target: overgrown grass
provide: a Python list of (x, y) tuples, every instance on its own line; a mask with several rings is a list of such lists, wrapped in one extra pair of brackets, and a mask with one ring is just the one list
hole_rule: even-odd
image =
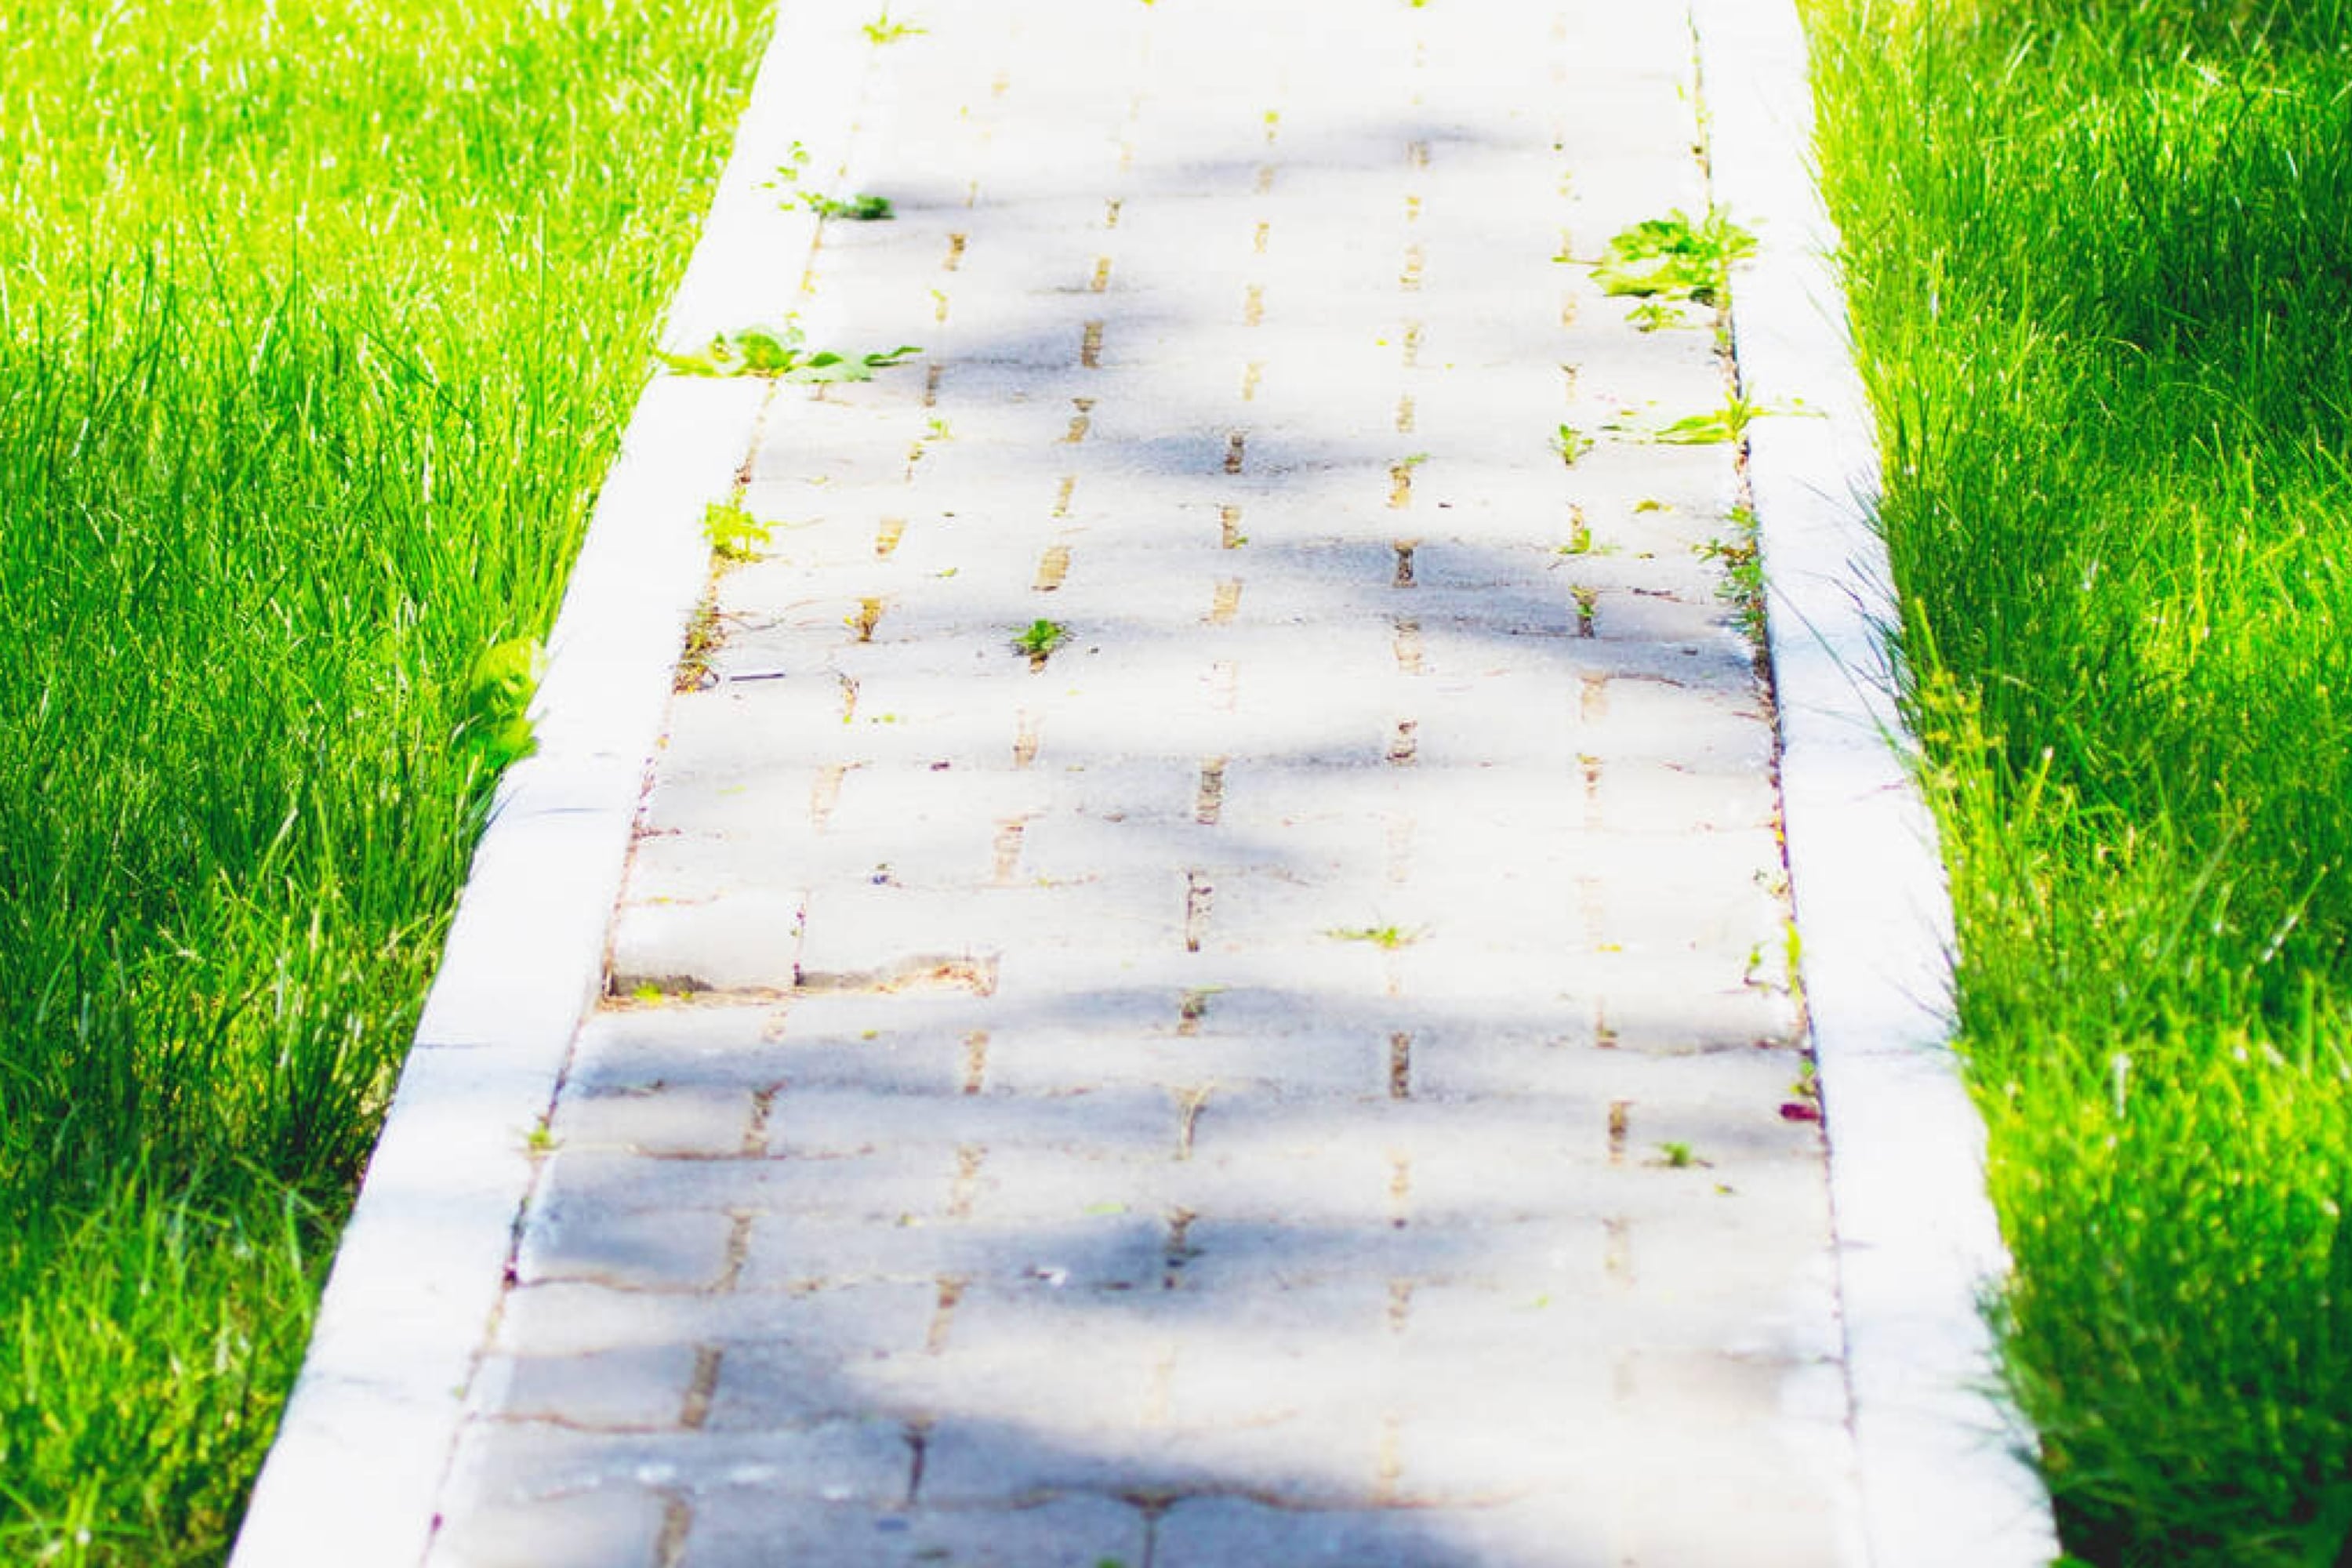
[(2013, 1383), (2040, 1431), (2069, 1550), (2095, 1563), (2333, 1567), (2352, 1532), (2352, 6), (2163, 0), (1810, 0), (1828, 186), (1849, 247), (1849, 283), (1887, 463), (1883, 518), (1906, 605), (1905, 641), (1956, 888), (1963, 1040), (1992, 1135), (1992, 1183), (2019, 1273), (2001, 1313)]
[(502, 744), (468, 685), (483, 651), (544, 629), (586, 510), (647, 366), (648, 341), (725, 150), (769, 9), (765, 0), (0, 0), (0, 1559), (159, 1565), (219, 1558), (302, 1348), (316, 1283), (414, 1020)]

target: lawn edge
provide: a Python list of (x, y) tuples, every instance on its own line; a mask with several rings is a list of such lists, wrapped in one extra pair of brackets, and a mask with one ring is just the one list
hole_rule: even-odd
[(1822, 1084), (1851, 1405), (1869, 1562), (1881, 1568), (2041, 1568), (2061, 1551), (2030, 1427), (2000, 1394), (1997, 1349), (1979, 1306), (2010, 1267), (1984, 1184), (1985, 1133), (1950, 1047), (1952, 919), (1934, 821), (1918, 789), (1888, 651), (1897, 612), (1887, 556), (1874, 522), (1880, 464), (1834, 262), (1839, 239), (1816, 190), (1807, 42), (1793, 0), (1694, 0), (1715, 197), (1759, 237), (1757, 256), (1735, 273), (1731, 315), (1743, 395), (1775, 412), (1749, 428), (1748, 476), (1767, 586), (1769, 648), (1778, 700), (1784, 828), (1810, 1026)]
[[(508, 771), (473, 860), (411, 1050), (323, 1293), (310, 1342), (229, 1559), (233, 1568), (415, 1568), (429, 1552), (438, 1500), (478, 1361), (503, 1296), (519, 1219), (535, 1173), (534, 1137), (551, 1110), (576, 1031), (602, 987), (607, 935), (646, 781), (666, 722), (674, 669), (709, 570), (702, 508), (731, 495), (769, 401), (770, 383), (659, 374), (642, 392), (599, 495), (549, 641), (549, 668), (531, 708), (537, 752)], [(666, 347), (692, 350), (719, 331), (782, 317), (803, 279), (762, 258), (809, 256), (818, 222), (761, 187), (798, 140), (822, 172), (845, 163), (870, 48), (859, 32), (862, 0), (785, 0), (765, 51), (709, 212), (662, 329)]]

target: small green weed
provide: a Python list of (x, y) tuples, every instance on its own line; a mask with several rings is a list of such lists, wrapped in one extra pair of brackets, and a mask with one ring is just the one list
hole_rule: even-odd
[(823, 218), (861, 222), (887, 221), (896, 218), (892, 202), (888, 197), (862, 193), (846, 199), (835, 198), (811, 192), (801, 194), (801, 205)]
[(1574, 584), (1570, 591), (1576, 608), (1578, 637), (1591, 637), (1597, 635), (1598, 591), (1590, 586), (1581, 584)]
[(1684, 445), (1705, 445), (1736, 443), (1743, 439), (1750, 424), (1769, 412), (1760, 405), (1735, 394), (1719, 408), (1674, 421), (1657, 432), (1653, 439), (1663, 444)]
[(1068, 636), (1067, 628), (1060, 623), (1041, 617), (1013, 637), (1013, 648), (1028, 656), (1033, 668), (1042, 669), (1053, 652), (1064, 645)]
[(1593, 438), (1573, 425), (1560, 423), (1550, 444), (1555, 453), (1559, 456), (1566, 466), (1574, 467), (1581, 457), (1590, 452), (1595, 444)]
[(1656, 1145), (1661, 1156), (1661, 1163), (1669, 1168), (1677, 1169), (1703, 1168), (1709, 1163), (1696, 1154), (1692, 1146), (1687, 1142), (1665, 1141)]
[(862, 30), (870, 42), (878, 47), (926, 33), (928, 29), (920, 26), (901, 21), (893, 21), (887, 5), (873, 22), (864, 25)]
[(761, 547), (772, 541), (773, 525), (757, 518), (737, 502), (716, 502), (707, 505), (702, 521), (702, 533), (716, 555), (723, 561), (738, 563), (758, 560)]
[(715, 679), (711, 667), (713, 658), (725, 639), (717, 607), (716, 583), (706, 586), (705, 592), (688, 627), (677, 668), (673, 677), (673, 691), (681, 693), (702, 689)]
[(1687, 317), (1680, 308), (1656, 299), (1645, 299), (1628, 310), (1627, 319), (1638, 331), (1648, 332), (1687, 324)]
[(1753, 513), (1745, 507), (1734, 507), (1726, 517), (1738, 531), (1730, 538), (1713, 538), (1693, 547), (1696, 554), (1722, 567), (1725, 576), (1717, 590), (1720, 597), (1737, 608), (1742, 631), (1753, 641), (1760, 641), (1764, 634), (1764, 580)]
[(791, 144), (785, 162), (777, 165), (774, 178), (763, 183), (764, 188), (780, 189), (787, 185), (794, 187), (780, 199), (784, 207), (802, 206), (822, 217), (863, 221), (888, 220), (896, 216), (889, 198), (864, 194), (843, 200), (798, 187), (812, 156), (804, 144), (796, 141)]
[(1387, 951), (1394, 951), (1414, 944), (1426, 935), (1426, 928), (1405, 929), (1394, 924), (1330, 929), (1324, 933), (1334, 940), (1367, 942)]
[(1754, 236), (1731, 221), (1724, 209), (1710, 206), (1704, 219), (1695, 222), (1678, 208), (1665, 217), (1644, 220), (1612, 237), (1592, 274), (1607, 294), (1717, 305), (1726, 302), (1729, 266), (1755, 250)]
[(781, 326), (755, 325), (714, 335), (706, 349), (685, 355), (656, 350), (656, 357), (669, 368), (681, 374), (718, 377), (758, 375), (802, 384), (870, 381), (877, 370), (895, 365), (922, 350), (913, 345), (856, 355), (830, 351), (806, 351), (804, 334), (795, 322)]

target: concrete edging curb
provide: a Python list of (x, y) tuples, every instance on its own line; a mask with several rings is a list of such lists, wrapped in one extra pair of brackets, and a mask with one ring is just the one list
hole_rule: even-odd
[(1732, 318), (1744, 395), (1782, 414), (1749, 427), (1749, 474), (1768, 584), (1770, 651), (1779, 697), (1785, 831), (1807, 996), (1823, 1094), (1850, 1387), (1868, 1561), (1877, 1568), (2042, 1568), (2060, 1553), (2047, 1494), (2029, 1458), (2032, 1435), (1998, 1395), (1996, 1351), (1978, 1305), (2009, 1265), (1983, 1184), (1984, 1132), (1950, 1050), (1950, 911), (1934, 823), (1910, 774), (1885, 636), (1896, 615), (1889, 565), (1872, 518), (1879, 465), (1868, 406), (1851, 356), (1833, 229), (1814, 186), (1807, 42), (1792, 0), (1693, 0), (1717, 195), (1759, 238), (1758, 256), (1737, 272)]
[[(539, 749), (503, 777), (387, 1120), (323, 1294), (310, 1344), (232, 1553), (232, 1568), (415, 1568), (429, 1552), (439, 1490), (497, 1305), (534, 1164), (530, 1138), (551, 1107), (580, 1020), (602, 985), (605, 940), (647, 771), (666, 721), (671, 675), (709, 567), (701, 509), (730, 494), (770, 397), (767, 383), (656, 375), (640, 396), (597, 501), (549, 642), (549, 669), (531, 708)], [(780, 319), (793, 301), (818, 222), (763, 187), (797, 138), (810, 146), (813, 187), (843, 169), (871, 51), (850, 0), (791, 4), (770, 40), (711, 210), (664, 325), (672, 349), (698, 347), (718, 331)]]

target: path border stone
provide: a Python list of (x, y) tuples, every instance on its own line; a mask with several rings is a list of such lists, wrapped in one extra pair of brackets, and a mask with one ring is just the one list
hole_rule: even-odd
[[(728, 499), (772, 397), (770, 383), (660, 374), (642, 393), (597, 501), (549, 642), (549, 669), (530, 709), (539, 749), (506, 773), (474, 860), (417, 1033), (321, 1300), (309, 1351), (230, 1560), (233, 1568), (414, 1568), (425, 1556), (475, 1364), (500, 1301), (519, 1215), (533, 1178), (532, 1136), (551, 1110), (573, 1036), (601, 984), (608, 924), (619, 894), (634, 820), (665, 722), (672, 673), (709, 574), (709, 548), (699, 523), (705, 504)], [(706, 224), (665, 321), (664, 343), (674, 352), (701, 347), (714, 332), (783, 316), (800, 273), (760, 258), (809, 257), (818, 221), (763, 187), (795, 141), (810, 147), (810, 180), (827, 181), (845, 161), (870, 58), (861, 0), (786, 0), (766, 49)]]
[(1778, 413), (1750, 426), (1748, 478), (1759, 524), (1780, 734), (1784, 831), (1802, 950), (1801, 965), (1822, 1092), (1857, 1454), (1870, 1562), (1884, 1568), (2042, 1568), (2060, 1553), (2047, 1493), (2031, 1460), (2033, 1435), (1999, 1394), (1997, 1352), (1978, 1304), (2006, 1275), (2009, 1261), (1983, 1183), (1984, 1131), (1951, 1049), (1951, 915), (1935, 823), (1916, 784), (1888, 640), (1898, 617), (1887, 554), (1874, 522), (1880, 465), (1865, 397), (1852, 355), (1834, 231), (1812, 178), (1813, 127), (1806, 40), (1793, 0), (1694, 0), (1715, 198), (1759, 237), (1758, 255), (1735, 272), (1731, 311), (1743, 395)]
[[(1882, 628), (1893, 615), (1883, 550), (1868, 521), (1876, 464), (1829, 258), (1835, 245), (1806, 172), (1811, 127), (1803, 37), (1790, 0), (1694, 0), (1718, 196), (1760, 235), (1760, 255), (1739, 272), (1733, 321), (1748, 396), (1822, 416), (1766, 418), (1750, 429), (1750, 470), (1768, 572), (1790, 859), (1830, 1137), (1851, 1383), (1871, 1561), (1880, 1568), (2023, 1568), (2056, 1555), (2046, 1496), (2023, 1453), (2030, 1437), (1992, 1394), (1991, 1346), (1975, 1302), (2007, 1266), (1981, 1184), (1982, 1133), (1948, 1051), (1949, 922), (1933, 829), (1902, 759)], [(573, 1031), (594, 998), (635, 814), (661, 731), (670, 672), (708, 573), (701, 508), (728, 495), (769, 403), (766, 384), (660, 375), (641, 396), (572, 571), (534, 711), (541, 749), (503, 780), (393, 1106), (323, 1297), (310, 1347), (231, 1559), (232, 1568), (413, 1568), (423, 1557), (477, 1358), (498, 1309), (516, 1224), (532, 1179), (531, 1136), (551, 1106)], [(761, 187), (794, 140), (826, 175), (842, 168), (867, 69), (862, 0), (785, 0), (714, 205), (665, 329), (674, 350), (782, 312), (773, 257), (808, 255), (815, 224)]]

